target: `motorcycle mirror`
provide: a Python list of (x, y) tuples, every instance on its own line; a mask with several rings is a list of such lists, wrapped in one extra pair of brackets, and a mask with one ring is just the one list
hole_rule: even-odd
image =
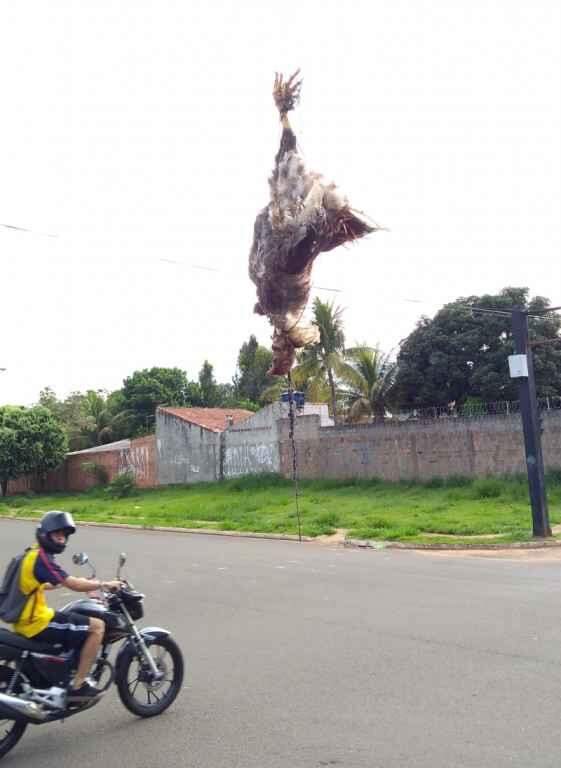
[(120, 579), (120, 573), (122, 568), (125, 564), (127, 559), (127, 557), (126, 553), (122, 552), (119, 556), (118, 560), (117, 579)]
[(86, 565), (89, 561), (88, 555), (84, 552), (77, 552), (72, 557), (72, 563), (78, 566), (82, 566)]

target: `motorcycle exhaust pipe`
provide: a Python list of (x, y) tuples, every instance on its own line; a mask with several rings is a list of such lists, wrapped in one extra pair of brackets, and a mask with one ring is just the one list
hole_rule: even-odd
[(35, 702), (29, 701), (13, 696), (0, 693), (0, 718), (5, 718), (18, 720), (22, 720), (33, 723), (37, 723), (44, 722), (48, 716)]

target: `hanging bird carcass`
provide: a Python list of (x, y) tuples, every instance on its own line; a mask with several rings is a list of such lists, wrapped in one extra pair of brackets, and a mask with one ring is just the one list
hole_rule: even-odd
[(273, 95), (282, 123), (282, 134), (273, 172), (269, 180), (270, 202), (257, 216), (254, 227), (254, 237), (249, 260), (249, 274), (256, 286), (258, 299), (253, 311), (268, 317), (274, 329), (272, 342), (273, 360), (269, 374), (286, 375), (294, 363), (296, 349), (315, 343), (319, 340), (319, 332), (316, 326), (307, 326), (301, 320), (310, 295), (312, 266), (318, 254), (355, 240), (379, 229), (376, 225), (367, 222), (361, 214), (351, 208), (347, 200), (333, 183), (328, 183), (320, 174), (307, 170), (297, 150), (296, 139), (287, 116), (299, 100), (301, 84), (298, 71), (285, 81), (282, 75), (276, 74)]

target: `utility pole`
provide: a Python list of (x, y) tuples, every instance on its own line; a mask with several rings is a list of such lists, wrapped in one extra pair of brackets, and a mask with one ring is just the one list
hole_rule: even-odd
[(515, 354), (509, 357), (510, 374), (512, 378), (517, 378), (519, 383), (520, 410), (523, 426), (527, 471), (533, 523), (533, 536), (538, 537), (552, 536), (549, 522), (541, 438), (532, 353), (528, 344), (528, 311), (521, 307), (514, 307), (512, 311), (512, 330), (515, 348)]

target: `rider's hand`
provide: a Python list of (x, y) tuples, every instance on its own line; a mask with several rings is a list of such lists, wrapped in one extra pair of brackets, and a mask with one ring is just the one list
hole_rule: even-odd
[(104, 590), (112, 592), (118, 591), (124, 584), (119, 580), (113, 580), (111, 581), (106, 581), (102, 582), (101, 586)]

